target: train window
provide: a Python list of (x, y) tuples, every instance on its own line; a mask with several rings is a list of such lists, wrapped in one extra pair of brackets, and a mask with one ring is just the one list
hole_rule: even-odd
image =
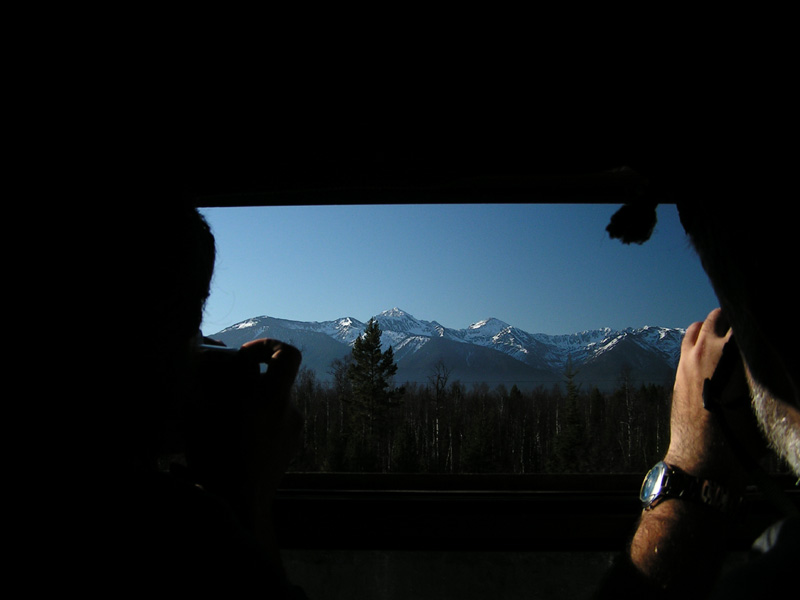
[(684, 328), (716, 306), (715, 294), (684, 234), (674, 205), (659, 205), (657, 227), (646, 245), (623, 245), (604, 231), (618, 204), (384, 204), (202, 208), (218, 242), (217, 265), (203, 324), (204, 333), (234, 347), (257, 337), (275, 337), (301, 348), (305, 359), (295, 387), (295, 400), (305, 419), (303, 446), (291, 469), (301, 473), (642, 473), (666, 450), (670, 391)]

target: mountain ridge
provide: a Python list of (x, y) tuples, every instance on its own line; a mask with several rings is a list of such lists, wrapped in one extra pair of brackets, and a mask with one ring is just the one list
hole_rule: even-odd
[[(436, 321), (420, 320), (395, 306), (374, 316), (381, 330), (384, 349), (391, 345), (399, 368), (396, 381), (425, 383), (435, 363), (442, 361), (451, 373), (451, 380), (475, 383), (481, 382), (529, 387), (561, 382), (568, 361), (577, 372), (575, 381), (607, 389), (613, 388), (624, 377), (634, 384), (670, 384), (678, 361), (684, 329), (653, 326), (616, 330), (606, 327), (568, 334), (529, 333), (494, 317), (478, 321), (463, 329), (446, 328)], [(350, 316), (328, 321), (297, 321), (261, 315), (240, 322), (209, 336), (234, 347), (260, 337), (273, 337), (298, 346), (304, 354), (304, 365), (313, 370), (322, 381), (330, 378), (330, 363), (348, 354), (354, 341), (366, 329), (366, 324)], [(499, 373), (508, 379), (498, 380)]]

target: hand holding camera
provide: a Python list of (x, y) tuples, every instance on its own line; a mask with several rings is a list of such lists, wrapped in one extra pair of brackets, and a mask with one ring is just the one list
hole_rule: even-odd
[(186, 462), (192, 475), (207, 490), (228, 500), (250, 520), (255, 507), (268, 503), (299, 444), (302, 418), (291, 402), (291, 389), (300, 367), (301, 353), (290, 345), (271, 339), (258, 339), (235, 349), (208, 344), (201, 345), (197, 351), (195, 396), (187, 418)]
[[(671, 439), (665, 462), (679, 466), (692, 475), (741, 486), (744, 478), (743, 466), (738, 460), (723, 427), (722, 416), (718, 413), (723, 402), (732, 407), (743, 405), (745, 410), (749, 409), (747, 389), (741, 373), (741, 365), (732, 363), (724, 377), (713, 378), (726, 347), (732, 351), (732, 333), (720, 310), (716, 309), (709, 314), (705, 321), (695, 323), (688, 328), (685, 334), (674, 388), (671, 419)], [(713, 379), (715, 384), (713, 390), (707, 383)]]

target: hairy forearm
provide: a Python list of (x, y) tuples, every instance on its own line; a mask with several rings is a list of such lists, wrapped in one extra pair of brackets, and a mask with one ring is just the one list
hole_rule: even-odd
[[(732, 451), (716, 414), (706, 409), (704, 390), (707, 381), (713, 377), (732, 334), (720, 310), (716, 309), (709, 314), (705, 321), (692, 324), (687, 329), (682, 344), (672, 400), (669, 447), (663, 461), (679, 478), (667, 480), (668, 490), (652, 488), (656, 496), (648, 499), (648, 504), (663, 498), (660, 503), (650, 504), (651, 508), (643, 513), (629, 548), (631, 564), (655, 586), (686, 597), (705, 597), (717, 579), (727, 548), (727, 534), (736, 511), (736, 503), (743, 488), (745, 474)], [(737, 380), (730, 380), (727, 387), (716, 389), (715, 393), (732, 397), (748, 392)]]
[(725, 517), (704, 506), (681, 500), (674, 499), (665, 501), (652, 509), (643, 513), (630, 545), (630, 559), (638, 570), (659, 587), (684, 594), (688, 597), (701, 597), (713, 586), (726, 551), (725, 535), (726, 529)]

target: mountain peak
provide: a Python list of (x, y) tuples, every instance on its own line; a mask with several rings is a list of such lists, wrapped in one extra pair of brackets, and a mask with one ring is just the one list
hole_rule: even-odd
[(381, 312), (378, 316), (385, 317), (406, 317), (413, 318), (411, 315), (397, 307)]
[(482, 320), (472, 324), (468, 328), (469, 330), (488, 329), (499, 331), (508, 327), (509, 327), (509, 324), (494, 317), (490, 317), (490, 318)]
[(396, 342), (399, 340), (398, 333), (402, 336), (411, 335), (430, 337), (435, 334), (434, 332), (435, 326), (425, 321), (420, 321), (410, 314), (396, 307), (389, 310), (384, 311), (375, 317), (379, 323), (384, 334), (391, 338)]

